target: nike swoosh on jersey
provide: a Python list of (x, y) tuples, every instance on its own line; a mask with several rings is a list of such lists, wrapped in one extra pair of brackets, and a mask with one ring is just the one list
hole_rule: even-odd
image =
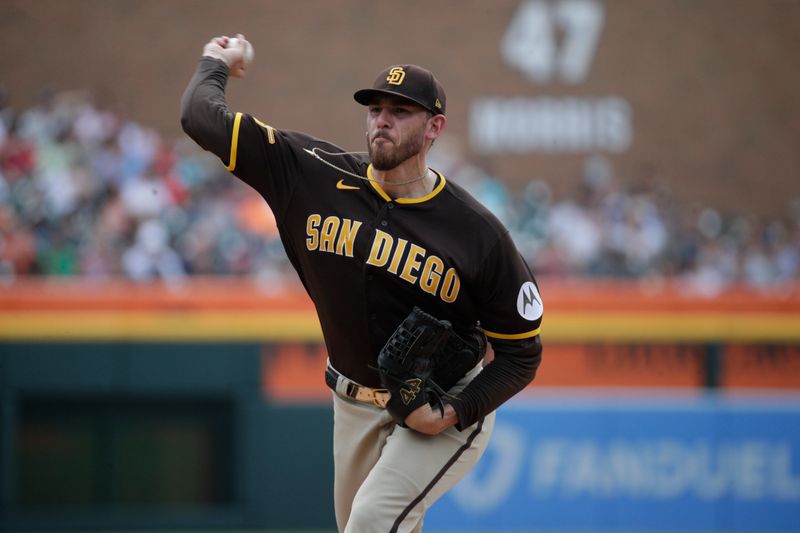
[(357, 186), (353, 186), (344, 184), (343, 179), (341, 179), (336, 183), (336, 188), (340, 190), (357, 190), (361, 188)]

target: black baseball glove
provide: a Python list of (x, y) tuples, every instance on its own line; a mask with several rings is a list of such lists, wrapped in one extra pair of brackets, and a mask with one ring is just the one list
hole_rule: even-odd
[(453, 385), (485, 355), (486, 340), (479, 328), (473, 328), (465, 337), (455, 333), (450, 322), (437, 319), (415, 306), (412, 311), (397, 328), (379, 353), (377, 361), (381, 384), (392, 394), (386, 407), (397, 423), (402, 425), (409, 414), (426, 403), (438, 408), (444, 414), (443, 398), (448, 396), (446, 391)]

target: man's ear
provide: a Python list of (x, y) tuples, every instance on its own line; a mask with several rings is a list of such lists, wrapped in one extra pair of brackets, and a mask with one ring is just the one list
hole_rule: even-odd
[(442, 132), (446, 125), (447, 121), (446, 117), (438, 113), (429, 119), (426, 131), (426, 138), (431, 139), (431, 141), (435, 140)]

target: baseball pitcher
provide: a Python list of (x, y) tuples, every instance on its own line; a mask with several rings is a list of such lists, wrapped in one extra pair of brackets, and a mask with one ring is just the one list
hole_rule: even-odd
[[(305, 133), (278, 129), (249, 114), (230, 110), (224, 92), (229, 77), (243, 77), (254, 52), (242, 34), (234, 40), (223, 35), (209, 41), (183, 96), (181, 121), (184, 131), (202, 147), (216, 154), (229, 171), (260, 193), (274, 212), (286, 252), (316, 308), (330, 359), (324, 380), (332, 390), (334, 413), (335, 514), (341, 532), (420, 532), (426, 511), (473, 468), (485, 450), (494, 425), (494, 410), (532, 381), (541, 359), (540, 326), (544, 309), (535, 278), (500, 221), (456, 183), (425, 164), (428, 151), (447, 125), (445, 90), (431, 72), (416, 65), (396, 64), (381, 72), (370, 87), (354, 92), (355, 101), (366, 107), (366, 152), (349, 152)], [(484, 364), (487, 341), (493, 346), (494, 359)]]

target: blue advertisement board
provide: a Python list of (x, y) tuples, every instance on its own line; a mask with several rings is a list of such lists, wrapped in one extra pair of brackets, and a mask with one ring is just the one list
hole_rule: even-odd
[(577, 531), (759, 532), (800, 531), (800, 397), (727, 397), (715, 395), (692, 397), (629, 396), (614, 398), (577, 393), (575, 398), (567, 395), (527, 398), (510, 402), (500, 409), (491, 443), (475, 470), (431, 509), (426, 518), (426, 530), (470, 532)]

